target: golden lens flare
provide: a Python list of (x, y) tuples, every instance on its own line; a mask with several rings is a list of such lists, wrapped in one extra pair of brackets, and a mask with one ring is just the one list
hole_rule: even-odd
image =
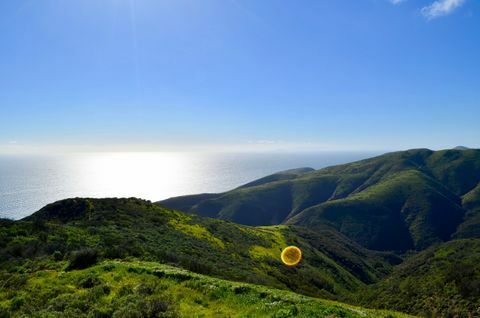
[(281, 259), (284, 264), (288, 266), (295, 266), (300, 262), (302, 257), (302, 253), (300, 249), (298, 247), (294, 246), (288, 246), (282, 251), (281, 255)]

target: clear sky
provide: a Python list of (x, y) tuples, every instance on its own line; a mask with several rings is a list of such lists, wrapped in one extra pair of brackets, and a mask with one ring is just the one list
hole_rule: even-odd
[(336, 0), (243, 0), (93, 0), (89, 1), (31, 0), (0, 1), (0, 152), (61, 149), (89, 150), (94, 149), (137, 150), (186, 149), (346, 149), (385, 150), (424, 147), (436, 149), (463, 145), (480, 148), (480, 0)]

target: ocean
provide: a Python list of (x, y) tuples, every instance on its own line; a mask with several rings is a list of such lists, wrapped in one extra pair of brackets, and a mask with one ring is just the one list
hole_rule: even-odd
[(66, 198), (79, 197), (101, 198), (106, 197), (136, 197), (156, 201), (171, 197), (189, 194), (226, 191), (258, 178), (283, 170), (301, 167), (311, 167), (316, 169), (337, 164), (345, 163), (370, 157), (381, 153), (363, 152), (274, 153), (202, 153), (168, 152), (140, 153), (89, 153), (48, 156), (4, 155), (0, 156), (0, 218), (20, 219), (33, 213), (49, 203)]

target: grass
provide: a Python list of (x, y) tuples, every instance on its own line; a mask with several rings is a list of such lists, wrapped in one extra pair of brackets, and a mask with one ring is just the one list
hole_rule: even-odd
[(294, 293), (251, 284), (239, 283), (218, 279), (193, 273), (182, 269), (153, 262), (129, 261), (105, 261), (87, 269), (66, 272), (61, 269), (41, 270), (17, 274), (4, 282), (0, 289), (0, 316), (12, 315), (12, 317), (138, 317), (330, 317), (409, 317), (409, 316), (391, 311), (371, 310), (299, 295)]
[[(333, 234), (325, 230), (312, 234), (306, 229), (287, 226), (255, 227), (245, 226), (219, 220), (203, 218), (164, 208), (150, 202), (137, 199), (69, 199), (49, 205), (26, 220), (11, 222), (6, 221), (0, 227), (0, 269), (13, 273), (30, 261), (54, 262), (60, 260), (69, 260), (74, 268), (84, 266), (83, 260), (72, 261), (78, 254), (93, 255), (87, 263), (95, 259), (127, 259), (132, 258), (163, 263), (181, 267), (203, 274), (237, 281), (252, 282), (278, 288), (288, 289), (304, 294), (335, 299), (342, 299), (364, 285), (378, 279), (385, 274), (372, 265), (381, 262), (383, 270), (391, 265), (381, 256), (367, 252), (344, 237), (339, 236), (329, 239)], [(281, 250), (289, 245), (298, 245), (304, 252), (305, 257), (299, 267), (292, 269), (283, 266), (280, 259)], [(76, 211), (70, 221), (66, 210)], [(346, 251), (342, 246), (350, 246)]]
[(202, 239), (206, 240), (215, 245), (223, 249), (225, 248), (225, 244), (221, 240), (216, 237), (204, 227), (203, 227), (198, 224), (193, 224), (183, 223), (176, 219), (171, 219), (168, 223), (176, 230), (180, 232), (191, 236), (198, 239)]

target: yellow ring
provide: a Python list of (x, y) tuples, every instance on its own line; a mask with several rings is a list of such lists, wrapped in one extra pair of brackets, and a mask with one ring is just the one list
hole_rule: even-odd
[(294, 246), (288, 246), (282, 251), (281, 255), (281, 259), (284, 264), (288, 266), (295, 266), (301, 261), (302, 257), (302, 253), (300, 249), (298, 247)]

